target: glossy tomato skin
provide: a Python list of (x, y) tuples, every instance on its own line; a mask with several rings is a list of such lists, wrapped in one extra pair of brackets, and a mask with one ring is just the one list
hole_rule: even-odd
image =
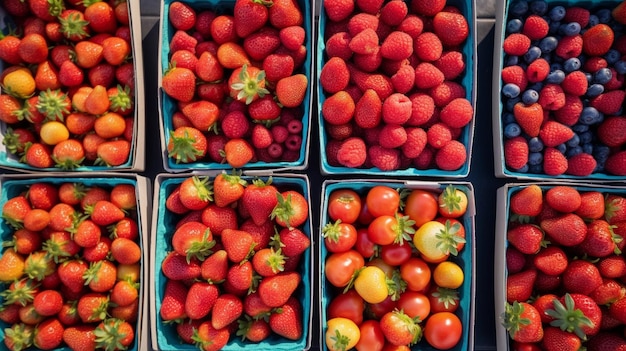
[(336, 223), (328, 225), (324, 227), (324, 243), (328, 251), (335, 253), (336, 252), (344, 252), (350, 250), (355, 244), (357, 240), (357, 230), (352, 224), (341, 222), (336, 222)]
[(362, 201), (362, 204), (361, 211), (357, 220), (358, 223), (365, 226), (369, 225), (374, 218), (375, 218), (369, 210), (369, 207), (368, 207), (366, 202)]
[(400, 194), (394, 189), (390, 187), (382, 185), (378, 185), (371, 188), (366, 195), (366, 202), (369, 212), (375, 217), (386, 215), (390, 215), (392, 216), (398, 211), (400, 203)]
[(425, 223), (434, 219), (437, 217), (439, 211), (437, 198), (432, 192), (418, 189), (415, 189), (408, 195), (405, 201), (404, 213), (410, 217), (410, 219), (415, 220), (415, 227), (417, 228)]
[(342, 294), (339, 294), (332, 299), (328, 307), (327, 314), (327, 318), (330, 319), (337, 317), (347, 318), (353, 321), (355, 324), (360, 325), (363, 321), (363, 313), (365, 309), (365, 303), (361, 296), (353, 289), (351, 289)]
[(375, 304), (367, 304), (366, 309), (372, 314), (374, 318), (380, 320), (385, 314), (394, 310), (397, 306), (397, 302), (393, 300), (391, 296), (388, 296), (383, 302)]
[(381, 329), (378, 321), (374, 320), (367, 320), (360, 325), (360, 338), (355, 346), (356, 350), (361, 351), (382, 351), (385, 343), (384, 335)]
[(340, 220), (344, 223), (348, 223), (351, 224), (356, 222), (361, 212), (362, 203), (360, 195), (356, 191), (349, 189), (339, 189), (332, 192), (329, 197), (328, 204), (328, 212), (329, 216), (333, 221)]
[(435, 348), (443, 350), (452, 348), (458, 343), (462, 335), (463, 329), (461, 321), (454, 313), (446, 312), (439, 312), (431, 315), (426, 322), (424, 329), (424, 337), (429, 344)]
[(373, 257), (377, 249), (377, 245), (371, 241), (369, 237), (367, 228), (358, 228), (357, 231), (357, 240), (353, 248), (358, 252), (365, 258), (369, 258)]
[(402, 278), (407, 284), (407, 288), (412, 291), (421, 292), (425, 290), (429, 286), (431, 278), (431, 270), (428, 264), (420, 258), (413, 257), (400, 266), (400, 273)]
[(325, 272), (326, 278), (334, 287), (345, 287), (349, 282), (356, 270), (364, 266), (364, 261), (363, 256), (353, 249), (348, 251), (339, 253), (334, 253), (327, 257), (325, 265)]
[(429, 290), (427, 295), (429, 299), (432, 313), (441, 312), (455, 312), (458, 308), (460, 303), (460, 299), (457, 291), (438, 287), (436, 286)]
[(408, 291), (403, 292), (397, 302), (397, 308), (403, 310), (406, 314), (412, 318), (419, 318), (420, 322), (425, 320), (429, 316), (430, 312), (430, 302), (428, 296), (420, 292)]
[(394, 243), (387, 245), (382, 246), (380, 251), (380, 255), (383, 260), (388, 264), (392, 266), (399, 266), (403, 264), (409, 260), (412, 256), (412, 249), (410, 245), (406, 240), (401, 243)]
[(398, 222), (396, 218), (392, 215), (382, 215), (377, 217), (372, 221), (368, 227), (368, 234), (371, 241), (379, 245), (388, 245), (392, 243), (396, 240), (397, 235), (394, 228)]

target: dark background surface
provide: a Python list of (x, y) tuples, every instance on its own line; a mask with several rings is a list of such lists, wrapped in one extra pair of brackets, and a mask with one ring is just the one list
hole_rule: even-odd
[[(492, 137), (491, 84), (493, 57), (495, 14), (495, 0), (476, 0), (478, 60), (477, 101), (474, 140), (470, 173), (468, 177), (459, 180), (472, 182), (475, 191), (476, 215), (476, 259), (475, 350), (495, 350), (495, 334), (496, 318), (494, 314), (493, 271), (493, 259), (496, 204), (496, 189), (505, 184), (506, 180), (495, 178), (494, 174)], [(146, 102), (146, 170), (141, 174), (153, 180), (157, 174), (164, 172), (160, 149), (157, 92), (158, 86), (157, 71), (160, 3), (155, 0), (141, 0), (144, 70)], [(318, 232), (321, 183), (328, 178), (321, 175), (319, 169), (319, 143), (316, 116), (312, 116), (309, 168), (306, 172), (310, 178), (314, 229), (313, 234)], [(313, 337), (312, 350), (319, 350), (320, 326), (316, 308), (314, 305)], [(428, 179), (436, 181), (443, 181), (439, 179)]]

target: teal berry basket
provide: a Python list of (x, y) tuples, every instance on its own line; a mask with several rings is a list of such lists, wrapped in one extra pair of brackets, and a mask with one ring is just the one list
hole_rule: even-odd
[[(118, 184), (129, 184), (135, 186), (137, 201), (136, 219), (139, 229), (139, 244), (142, 250), (142, 254), (140, 262), (141, 266), (138, 319), (134, 326), (135, 330), (135, 337), (128, 350), (132, 351), (143, 350), (147, 345), (147, 341), (144, 337), (143, 331), (148, 310), (143, 307), (147, 301), (147, 276), (144, 272), (147, 268), (147, 236), (148, 210), (147, 195), (149, 186), (144, 178), (140, 177), (121, 174), (105, 174), (101, 173), (97, 176), (89, 177), (82, 174), (70, 175), (59, 175), (47, 174), (37, 177), (28, 174), (8, 175), (0, 177), (0, 207), (4, 205), (7, 200), (24, 192), (34, 183), (45, 182), (58, 186), (66, 182), (81, 183), (88, 187), (101, 187), (105, 189), (109, 189)], [(14, 230), (3, 220), (0, 224), (0, 240), (5, 241), (11, 240)], [(5, 330), (11, 326), (4, 322), (0, 322), (0, 338), (5, 339)], [(54, 349), (56, 351), (71, 351), (70, 347), (65, 346)], [(9, 351), (5, 344), (1, 342), (0, 351)], [(0, 289), (5, 290), (9, 284), (1, 283)]]
[[(510, 6), (518, 1), (509, 1), (496, 2), (496, 19), (494, 43), (494, 54), (492, 84), (492, 115), (494, 160), (495, 176), (502, 178), (509, 178), (548, 181), (556, 178), (571, 181), (591, 181), (608, 182), (623, 181), (626, 177), (607, 173), (603, 168), (599, 168), (588, 176), (580, 176), (564, 173), (556, 176), (548, 175), (543, 169), (535, 169), (527, 168), (515, 169), (506, 164), (505, 159), (504, 145), (507, 139), (504, 132), (506, 124), (510, 122), (511, 115), (507, 116), (508, 110), (504, 95), (502, 94), (503, 84), (501, 76), (505, 65), (506, 55), (503, 51), (503, 43), (507, 33), (507, 21), (515, 16)], [(622, 2), (617, 0), (585, 1), (568, 0), (543, 0), (547, 3), (549, 12), (554, 6), (573, 7), (581, 7), (591, 11), (603, 9), (611, 9)], [(623, 30), (624, 26), (619, 26), (623, 32), (615, 31), (615, 39), (626, 34)], [(580, 98), (584, 107), (588, 106), (588, 97), (584, 95)], [(589, 130), (595, 132), (596, 125), (590, 125)], [(531, 138), (522, 132), (522, 134), (527, 140)], [(521, 0), (530, 3), (531, 1)], [(535, 45), (535, 41), (530, 45)]]
[[(171, 238), (177, 222), (180, 218), (167, 210), (165, 204), (168, 195), (190, 175), (181, 174), (175, 175), (163, 174), (157, 176), (155, 183), (154, 200), (156, 205), (153, 210), (153, 240), (151, 244), (151, 262), (153, 262), (150, 274), (151, 278), (150, 314), (152, 346), (154, 350), (166, 351), (185, 350), (198, 350), (197, 346), (183, 343), (177, 334), (175, 326), (165, 324), (161, 319), (159, 313), (167, 279), (161, 271), (161, 264), (169, 251), (172, 251)], [(313, 264), (313, 246), (314, 238), (311, 237), (312, 227), (309, 209), (309, 218), (300, 229), (311, 238), (311, 246), (303, 254), (298, 271), (301, 275), (301, 283), (293, 295), (299, 300), (302, 306), (302, 318), (303, 334), (299, 340), (289, 340), (275, 334), (260, 343), (243, 342), (239, 336), (232, 334), (228, 343), (222, 350), (227, 351), (255, 350), (264, 351), (277, 350), (281, 351), (294, 350), (308, 350), (311, 346), (311, 329), (313, 290), (312, 270)], [(280, 191), (288, 189), (298, 191), (310, 200), (308, 177), (304, 175), (281, 175), (272, 175), (272, 183)], [(249, 182), (255, 178), (244, 176), (242, 178)], [(261, 177), (265, 182), (268, 177)]]
[[(458, 256), (449, 259), (461, 267), (464, 273), (464, 282), (457, 290), (460, 298), (458, 309), (454, 312), (462, 322), (463, 329), (460, 341), (450, 350), (457, 351), (470, 351), (474, 349), (474, 333), (475, 269), (475, 213), (473, 187), (469, 182), (452, 182), (448, 183), (408, 181), (373, 180), (355, 180), (350, 182), (330, 180), (325, 181), (322, 188), (322, 199), (320, 213), (320, 228), (332, 221), (328, 214), (328, 203), (331, 193), (337, 190), (344, 189), (352, 190), (363, 197), (372, 187), (380, 185), (388, 186), (399, 191), (419, 189), (441, 194), (447, 185), (451, 184), (466, 194), (468, 198), (468, 208), (466, 213), (458, 219), (466, 229), (466, 241), (465, 248), (459, 252)], [(341, 293), (341, 290), (334, 287), (325, 279), (325, 261), (330, 254), (325, 245), (320, 232), (319, 256), (320, 268), (319, 280), (320, 292), (320, 350), (328, 351), (325, 341), (325, 334), (327, 327), (328, 314), (327, 310), (334, 296)], [(411, 347), (412, 351), (423, 350), (433, 351), (437, 349), (430, 346), (423, 337), (421, 341)], [(425, 323), (420, 323), (423, 329)]]
[[(383, 176), (419, 176), (443, 178), (459, 178), (469, 176), (472, 153), (475, 119), (475, 114), (470, 123), (463, 128), (457, 140), (466, 147), (466, 161), (459, 169), (452, 171), (441, 170), (433, 166), (427, 169), (418, 169), (412, 164), (407, 168), (390, 171), (383, 171), (375, 167), (369, 168), (353, 168), (336, 165), (331, 165), (325, 147), (331, 139), (325, 128), (326, 124), (321, 114), (322, 106), (327, 97), (327, 93), (322, 88), (318, 83), (317, 90), (317, 101), (320, 153), (320, 169), (323, 174), (332, 175), (360, 175)], [(476, 13), (474, 0), (448, 0), (447, 4), (458, 8), (467, 20), (469, 28), (469, 34), (461, 49), (465, 65), (463, 73), (455, 80), (465, 88), (467, 98), (476, 111), (477, 77), (477, 62)], [(328, 19), (322, 2), (319, 16), (316, 55), (316, 69), (318, 82), (322, 68), (328, 59), (326, 52), (326, 26)]]
[[(169, 47), (169, 42), (175, 31), (168, 19), (170, 4), (176, 0), (166, 0), (161, 3), (161, 17), (159, 47), (159, 88), (158, 88), (162, 157), (165, 170), (172, 173), (200, 170), (220, 170), (233, 168), (225, 162), (221, 163), (211, 161), (208, 156), (199, 161), (186, 163), (177, 163), (175, 159), (168, 157), (167, 145), (170, 139), (170, 133), (174, 130), (171, 118), (177, 107), (176, 101), (163, 92), (161, 83), (164, 72), (168, 69), (170, 52)], [(308, 82), (307, 92), (300, 108), (302, 112), (302, 141), (297, 159), (293, 161), (283, 161), (267, 162), (254, 160), (246, 164), (242, 169), (269, 170), (279, 171), (284, 170), (305, 170), (308, 166), (308, 162), (310, 131), (310, 122), (312, 113), (313, 65), (313, 31), (314, 15), (312, 11), (312, 1), (296, 0), (303, 14), (303, 26), (305, 30), (305, 45), (307, 49), (307, 55), (300, 69), (293, 72), (306, 75)], [(228, 14), (232, 16), (235, 0), (185, 0), (184, 2), (196, 10), (211, 10), (219, 14)]]

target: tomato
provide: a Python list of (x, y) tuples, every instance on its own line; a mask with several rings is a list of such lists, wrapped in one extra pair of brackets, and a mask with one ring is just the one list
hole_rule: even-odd
[[(464, 247), (466, 242), (465, 237), (466, 239), (466, 233), (464, 225), (457, 219), (453, 218), (448, 218), (440, 216), (435, 219), (437, 221), (445, 225), (449, 232), (453, 237), (452, 239), (456, 241), (456, 248), (457, 254), (462, 251)], [(454, 254), (452, 248), (450, 253)]]
[(456, 289), (460, 287), (463, 283), (464, 279), (464, 273), (461, 267), (455, 263), (451, 261), (445, 261), (440, 263), (434, 268), (433, 273), (433, 279), (436, 285), (445, 288)]
[(431, 308), (431, 312), (435, 313), (438, 312), (454, 312), (458, 309), (459, 305), (459, 298), (458, 291), (456, 290), (438, 287), (435, 287), (428, 292), (428, 297), (430, 302)]
[(415, 189), (409, 194), (405, 201), (404, 212), (408, 216), (415, 221), (415, 226), (420, 227), (425, 223), (432, 220), (437, 216), (439, 209), (437, 198), (432, 192), (423, 190)]
[(382, 351), (385, 343), (384, 335), (383, 334), (378, 321), (374, 320), (367, 320), (360, 325), (360, 337), (359, 341), (355, 346), (356, 350), (361, 351)]
[(466, 194), (462, 191), (452, 185), (448, 185), (442, 193), (438, 195), (439, 213), (443, 216), (451, 218), (456, 218), (460, 217), (466, 213), (468, 204), (468, 199)]
[(412, 248), (407, 241), (403, 241), (403, 243), (394, 243), (387, 245), (382, 246), (380, 252), (380, 257), (388, 264), (394, 266), (399, 266), (407, 261), (412, 257)]
[(383, 270), (375, 266), (368, 266), (358, 272), (358, 275), (354, 281), (354, 288), (365, 301), (372, 304), (384, 301), (389, 296), (389, 290), (386, 282), (387, 276)]
[(333, 221), (340, 220), (344, 223), (352, 224), (358, 219), (362, 206), (361, 197), (355, 191), (348, 189), (339, 189), (332, 192), (329, 197), (328, 204), (328, 214)]
[(413, 345), (419, 340), (422, 333), (421, 326), (403, 312), (397, 309), (385, 314), (380, 320), (380, 326), (387, 341), (392, 344), (397, 345)]
[(407, 288), (410, 290), (420, 292), (427, 288), (430, 283), (431, 276), (431, 272), (430, 268), (427, 263), (423, 260), (416, 257), (412, 257), (406, 262), (400, 266), (400, 273), (402, 278), (407, 284)]
[(377, 185), (370, 189), (366, 196), (366, 202), (369, 212), (375, 217), (386, 215), (390, 215), (392, 216), (398, 211), (400, 203), (400, 194), (394, 189), (390, 187), (382, 185)]
[(351, 224), (342, 222), (338, 220), (333, 223), (329, 223), (321, 230), (324, 238), (324, 243), (328, 251), (333, 252), (344, 252), (349, 250), (353, 247), (357, 240), (357, 233), (356, 228)]
[(461, 321), (454, 313), (446, 312), (439, 312), (431, 315), (427, 320), (424, 329), (424, 336), (429, 344), (434, 347), (441, 350), (449, 349), (455, 346), (459, 341), (462, 335), (463, 329)]
[(417, 250), (421, 253), (421, 257), (425, 260), (432, 263), (436, 263), (444, 261), (447, 259), (450, 253), (450, 247), (456, 248), (456, 242), (450, 240), (450, 235), (444, 224), (433, 220), (425, 223), (417, 229), (413, 237), (413, 242)]
[(388, 245), (394, 242), (397, 236), (396, 232), (397, 222), (396, 218), (392, 215), (383, 215), (378, 217), (377, 217), (372, 221), (368, 227), (368, 233), (370, 240), (376, 244), (381, 245)]
[(380, 319), (384, 315), (389, 312), (393, 311), (397, 306), (397, 302), (393, 300), (391, 296), (388, 296), (383, 302), (375, 304), (368, 304), (366, 307), (367, 311), (376, 319)]
[(345, 287), (350, 281), (355, 272), (359, 269), (364, 266), (364, 259), (356, 250), (350, 250), (345, 252), (331, 254), (326, 260), (325, 267), (325, 271), (326, 277), (331, 284), (336, 287)]
[(358, 228), (357, 231), (357, 240), (355, 244), (354, 249), (359, 252), (362, 256), (366, 258), (370, 258), (374, 256), (377, 250), (377, 245), (371, 241), (369, 237), (367, 228)]
[(383, 270), (388, 278), (392, 278), (394, 271), (395, 267), (392, 266), (385, 262), (382, 258), (378, 257), (371, 260), (366, 263), (366, 266), (375, 266)]
[(338, 317), (339, 318), (334, 318), (327, 321), (327, 329), (325, 335), (325, 341), (326, 345), (330, 351), (340, 351), (348, 350), (354, 347), (360, 338), (360, 328), (352, 321), (350, 319)]
[(328, 306), (327, 315), (328, 319), (339, 317), (348, 318), (358, 325), (360, 325), (363, 321), (363, 313), (365, 309), (365, 304), (363, 298), (353, 289), (351, 289), (346, 292), (338, 295), (333, 298)]
[(403, 292), (397, 302), (397, 308), (404, 311), (408, 315), (412, 318), (419, 318), (420, 322), (425, 320), (430, 313), (430, 302), (428, 296), (420, 292), (408, 291)]
[(362, 202), (362, 204), (361, 211), (357, 220), (358, 223), (362, 225), (369, 225), (374, 218), (374, 217), (369, 210), (368, 205), (364, 202)]

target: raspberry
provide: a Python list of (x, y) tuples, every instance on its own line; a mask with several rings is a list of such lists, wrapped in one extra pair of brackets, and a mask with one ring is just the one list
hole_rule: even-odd
[(367, 156), (366, 146), (364, 142), (361, 138), (355, 137), (351, 137), (353, 138), (346, 139), (341, 145), (337, 152), (337, 159), (340, 164), (346, 167), (354, 168), (359, 167), (364, 163)]
[(370, 163), (382, 171), (390, 171), (397, 170), (400, 165), (400, 154), (399, 150), (395, 149), (386, 148), (378, 145), (374, 145), (368, 149), (368, 154)]
[(431, 63), (427, 62), (421, 62), (415, 69), (415, 84), (417, 88), (422, 89), (428, 89), (436, 86), (442, 83), (445, 79), (442, 72)]
[(430, 32), (424, 32), (418, 36), (415, 40), (415, 52), (417, 56), (420, 60), (430, 62), (438, 60), (440, 58), (443, 51), (443, 45), (439, 39), (434, 33)]
[(381, 129), (379, 135), (379, 139), (378, 144), (386, 148), (394, 148), (401, 147), (405, 143), (407, 139), (406, 130), (401, 125), (395, 124), (385, 124)]
[(267, 149), (268, 155), (274, 159), (279, 159), (283, 154), (284, 150), (281, 144), (279, 143), (273, 142)]
[(421, 18), (412, 14), (408, 14), (397, 27), (396, 30), (404, 32), (410, 35), (414, 39), (416, 38), (423, 32), (424, 26), (423, 22)]
[(584, 70), (591, 73), (595, 73), (597, 71), (602, 68), (606, 68), (608, 67), (608, 63), (607, 62), (604, 58), (600, 57), (589, 57), (586, 61), (583, 66)]
[(422, 1), (417, 1), (411, 2), (411, 10), (416, 13), (422, 15), (431, 17), (435, 15), (443, 10), (446, 4), (446, 0), (424, 0)]
[(289, 135), (289, 133), (286, 127), (281, 125), (274, 125), (270, 128), (271, 134), (272, 132), (272, 137), (276, 143), (282, 143), (286, 140)]
[(505, 141), (504, 145), (504, 149), (505, 165), (515, 170), (520, 169), (526, 165), (528, 161), (528, 157), (529, 153), (527, 141), (523, 137), (519, 136)]
[(445, 46), (454, 46), (462, 44), (465, 41), (469, 34), (469, 26), (465, 17), (461, 13), (445, 12), (439, 12), (434, 17), (432, 21), (433, 31), (440, 39)]
[(531, 40), (526, 35), (518, 33), (513, 33), (506, 37), (503, 42), (503, 50), (506, 54), (514, 56), (521, 56), (525, 54), (529, 49), (531, 44)]
[[(412, 55), (414, 50), (413, 45), (413, 39), (407, 34), (403, 32), (397, 31), (392, 31), (383, 42), (381, 46), (381, 53), (382, 57), (392, 60), (402, 60), (407, 58)], [(400, 0), (393, 0), (398, 1)]]
[(525, 70), (520, 66), (514, 65), (512, 66), (508, 66), (503, 69), (501, 74), (502, 80), (504, 85), (511, 83), (517, 85), (520, 89), (522, 91), (526, 89), (528, 82)]
[(622, 176), (626, 175), (626, 151), (620, 151), (609, 156), (605, 164), (605, 168), (608, 173), (615, 175)]
[(565, 105), (565, 95), (560, 85), (554, 84), (547, 84), (541, 89), (538, 102), (545, 110), (557, 110), (561, 108)]
[(384, 23), (390, 26), (395, 26), (399, 25), (408, 13), (408, 7), (405, 1), (399, 0), (393, 0), (386, 3), (382, 8), (380, 12), (380, 20)]
[(249, 129), (250, 125), (249, 121), (245, 114), (239, 111), (233, 111), (226, 114), (222, 120), (220, 125), (223, 133), (226, 137), (232, 139), (237, 138), (241, 138), (245, 136)]
[(379, 20), (377, 16), (371, 14), (365, 13), (358, 13), (351, 17), (348, 22), (347, 26), (349, 34), (353, 37), (364, 30), (369, 28), (375, 31), (379, 25)]
[(531, 82), (541, 82), (547, 77), (550, 72), (550, 66), (548, 62), (544, 58), (539, 58), (529, 64), (526, 72), (528, 81)]
[(589, 23), (590, 11), (581, 7), (573, 6), (568, 8), (567, 6), (565, 16), (562, 21), (562, 23), (578, 22), (580, 24), (581, 28), (585, 28)]
[(295, 118), (287, 122), (285, 122), (287, 116), (283, 113), (280, 120), (283, 123), (287, 123), (285, 124), (284, 124), (288, 130), (290, 134), (300, 134), (303, 128), (303, 124), (301, 120), (295, 119)]
[(415, 80), (415, 72), (412, 66), (405, 64), (400, 67), (390, 78), (393, 86), (396, 92), (403, 93), (407, 93), (413, 88)]
[(367, 28), (357, 34), (350, 39), (349, 47), (354, 53), (361, 54), (369, 54), (374, 52), (378, 47), (379, 38), (375, 31), (371, 28)]
[(624, 75), (622, 74), (618, 74), (614, 68), (610, 68), (611, 72), (611, 79), (608, 83), (604, 84), (605, 90), (606, 91), (618, 89), (622, 88), (624, 84)]
[(408, 158), (414, 158), (418, 156), (423, 150), (427, 143), (427, 133), (421, 128), (418, 127), (414, 128), (406, 128), (407, 139), (405, 143), (402, 145), (401, 150), (403, 155)]
[(374, 15), (376, 15), (382, 7), (384, 0), (356, 0), (356, 4), (359, 9), (363, 12)]
[(468, 124), (472, 119), (474, 111), (470, 101), (464, 98), (457, 98), (453, 100), (442, 109), (439, 116), (441, 121), (451, 127), (456, 128), (461, 128)]
[(443, 107), (453, 100), (457, 98), (464, 98), (466, 94), (465, 88), (460, 84), (456, 82), (450, 81), (444, 81), (443, 83), (433, 88), (429, 91), (429, 95), (433, 98), (434, 102), (437, 107)]
[(467, 151), (464, 144), (456, 140), (451, 140), (436, 152), (435, 157), (435, 162), (438, 167), (442, 170), (451, 171), (459, 169), (465, 162), (467, 158)]
[(380, 22), (378, 27), (376, 28), (376, 32), (381, 42), (384, 41), (389, 34), (394, 31), (394, 28), (382, 22)]
[(585, 153), (581, 153), (576, 155), (569, 158), (566, 173), (571, 175), (584, 177), (590, 175), (596, 169), (597, 163), (593, 156), (589, 154)]
[(338, 160), (337, 157), (338, 150), (339, 150), (342, 144), (342, 141), (334, 140), (328, 140), (325, 147), (326, 158), (329, 165), (334, 166), (339, 166), (341, 165)]
[(610, 116), (603, 121), (598, 127), (597, 132), (598, 139), (604, 144), (610, 147), (618, 147), (626, 143), (626, 117), (620, 116)]
[(561, 84), (562, 89), (565, 93), (577, 96), (581, 96), (585, 94), (587, 90), (588, 86), (588, 82), (585, 73), (581, 71), (574, 71), (568, 74), (567, 74), (564, 80)]
[(541, 128), (539, 136), (545, 146), (550, 147), (555, 147), (560, 144), (564, 143), (573, 137), (574, 133), (571, 128), (565, 125), (558, 122), (552, 121), (546, 121)]
[(549, 30), (549, 25), (547, 21), (541, 17), (537, 15), (531, 15), (525, 20), (523, 28), (522, 33), (529, 37), (532, 40), (539, 40), (543, 38), (548, 34)]
[(565, 105), (560, 109), (556, 110), (553, 114), (556, 120), (561, 123), (565, 125), (572, 126), (577, 123), (580, 116), (583, 110), (583, 102), (579, 97), (574, 95), (566, 94), (565, 97)]
[(590, 100), (590, 106), (594, 107), (601, 113), (614, 115), (620, 110), (624, 101), (625, 96), (625, 92), (621, 90), (613, 90), (602, 94)]
[(409, 97), (411, 101), (412, 105), (412, 113), (410, 119), (406, 123), (407, 125), (412, 126), (421, 126), (430, 120), (433, 115), (435, 111), (435, 104), (433, 98), (427, 94), (423, 93), (415, 93)]
[(436, 123), (428, 129), (427, 134), (427, 141), (428, 145), (429, 145), (435, 149), (439, 149), (449, 142), (452, 138), (450, 128), (446, 124), (442, 123)]
[(357, 126), (364, 128), (372, 128), (377, 126), (380, 122), (382, 118), (382, 102), (375, 91), (372, 89), (368, 89), (363, 94), (361, 98), (357, 101), (354, 116), (354, 120)]
[(582, 49), (583, 41), (580, 35), (574, 36), (566, 36), (562, 37), (557, 46), (555, 51), (556, 55), (566, 60), (570, 58), (577, 57), (582, 53)]
[(567, 171), (568, 163), (567, 158), (560, 152), (554, 148), (549, 147), (545, 149), (544, 154), (543, 168), (545, 173), (550, 176), (557, 176), (565, 173), (566, 169)]
[(255, 148), (260, 149), (266, 148), (273, 143), (273, 138), (271, 132), (264, 125), (260, 124), (255, 124), (252, 130), (251, 139), (252, 144)]
[(376, 71), (379, 67), (383, 60), (380, 48), (376, 47), (372, 53), (368, 54), (354, 54), (352, 60), (352, 61), (356, 67), (366, 72), (372, 72)]
[(351, 36), (346, 32), (340, 32), (332, 35), (326, 42), (326, 53), (329, 58), (338, 57), (346, 61), (352, 57), (353, 53), (349, 46), (351, 40)]
[(284, 144), (288, 151), (299, 151), (301, 147), (302, 143), (302, 135), (290, 134), (287, 139), (286, 139)]
[(363, 131), (363, 138), (365, 141), (366, 145), (377, 145), (379, 140), (379, 135), (381, 130), (381, 126), (377, 126), (377, 127), (365, 129)]
[(355, 5), (353, 0), (328, 0), (323, 3), (324, 10), (331, 21), (340, 21), (347, 18), (353, 12)]
[(434, 161), (434, 150), (428, 146), (426, 146), (422, 152), (415, 158), (414, 159), (413, 163), (417, 169), (426, 169), (430, 168)]
[(433, 64), (443, 73), (446, 80), (454, 80), (462, 74), (465, 69), (465, 62), (463, 57), (463, 53), (459, 51), (454, 50), (452, 51), (448, 51), (441, 54), (440, 58), (436, 60)]
[(319, 82), (320, 86), (328, 93), (333, 94), (344, 89), (349, 85), (350, 73), (344, 60), (338, 57), (331, 57), (324, 65), (320, 73)]
[(410, 99), (405, 95), (400, 93), (394, 93), (387, 98), (383, 103), (382, 108), (382, 117), (385, 123), (394, 124), (402, 124), (406, 122), (411, 116), (412, 112), (412, 103)]

